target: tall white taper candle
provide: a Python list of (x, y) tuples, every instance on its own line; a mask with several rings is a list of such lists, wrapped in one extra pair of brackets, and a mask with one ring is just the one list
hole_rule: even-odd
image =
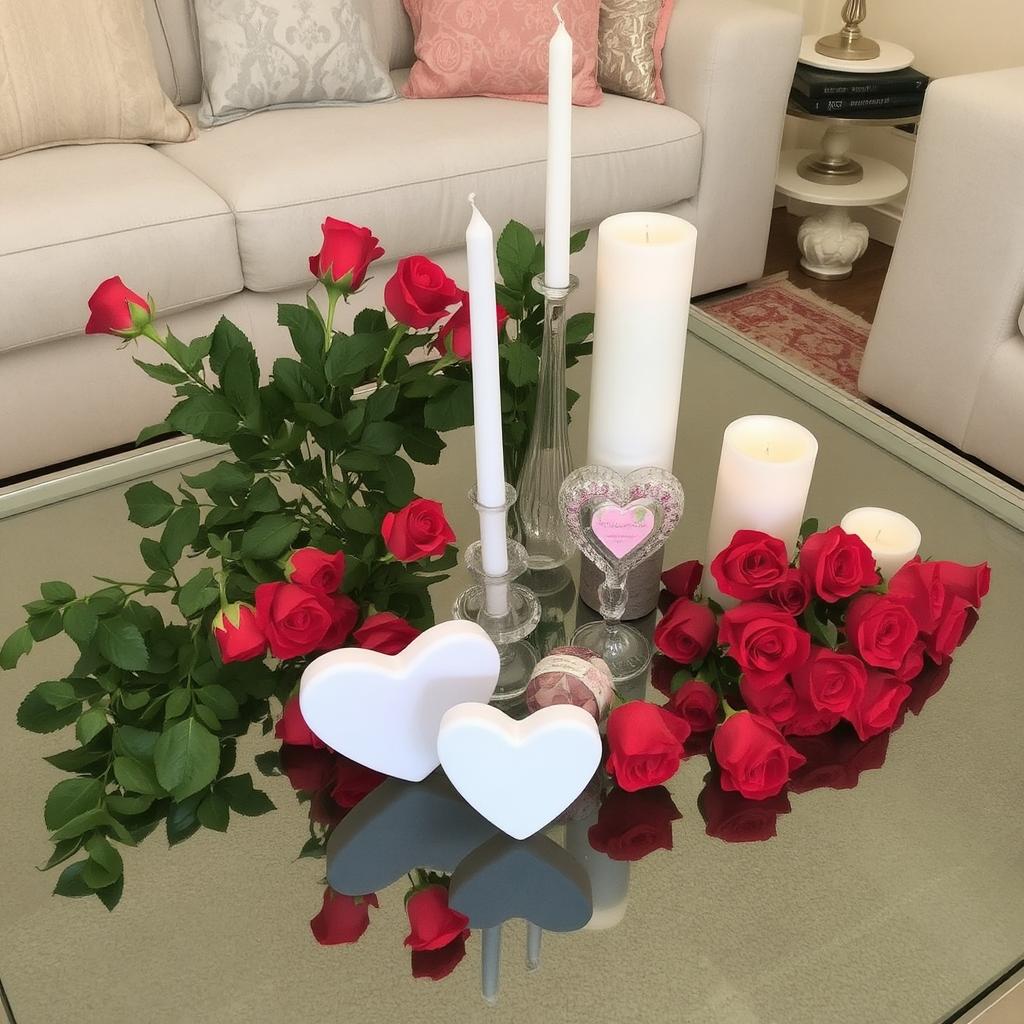
[(546, 191), (545, 258), (545, 282), (548, 287), (563, 288), (569, 287), (569, 245), (571, 218), (572, 99), (573, 44), (556, 3), (553, 9), (558, 21), (558, 26), (549, 44), (547, 181)]

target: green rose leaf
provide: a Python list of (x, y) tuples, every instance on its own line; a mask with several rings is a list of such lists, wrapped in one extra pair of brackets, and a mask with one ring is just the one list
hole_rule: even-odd
[(456, 381), (453, 387), (427, 400), (424, 410), (424, 422), (426, 427), (438, 431), (446, 431), (473, 424), (473, 394), (471, 382), (465, 381)]
[(73, 898), (79, 898), (90, 895), (94, 892), (84, 880), (82, 876), (88, 860), (83, 860), (70, 865), (62, 872), (53, 891), (55, 895), (60, 895)]
[(32, 634), (27, 624), (16, 630), (9, 636), (0, 649), (0, 668), (7, 670), (12, 669), (16, 666), (21, 657), (30, 652), (34, 642)]
[(114, 774), (117, 781), (126, 791), (151, 796), (163, 795), (164, 791), (157, 779), (154, 769), (149, 765), (128, 756), (119, 756), (114, 758)]
[(127, 489), (125, 496), (129, 511), (129, 520), (143, 527), (151, 527), (159, 524), (169, 517), (175, 507), (175, 502), (171, 495), (149, 480), (135, 485)]
[(434, 465), (438, 464), (442, 452), (446, 446), (435, 431), (420, 427), (404, 425), (403, 442), (404, 449), (409, 458), (418, 463), (425, 465)]
[(150, 765), (153, 763), (156, 743), (161, 733), (128, 725), (119, 725), (114, 732), (113, 747), (115, 754), (127, 756)]
[(200, 824), (197, 817), (197, 809), (201, 799), (200, 795), (194, 795), (182, 801), (173, 804), (168, 812), (166, 822), (166, 829), (169, 845), (173, 846), (183, 841), (196, 832)]
[(94, 707), (84, 712), (76, 723), (76, 734), (80, 743), (84, 745), (88, 743), (107, 727), (108, 722), (104, 709), (100, 707)]
[(415, 476), (407, 461), (399, 456), (390, 456), (380, 461), (379, 469), (367, 475), (367, 483), (373, 488), (382, 491), (389, 504), (396, 508), (402, 508), (413, 499), (415, 487)]
[(196, 691), (200, 701), (214, 712), (220, 720), (235, 718), (239, 711), (238, 702), (228, 689), (218, 684), (214, 684), (201, 687)]
[(95, 632), (99, 621), (96, 612), (86, 602), (75, 602), (64, 609), (62, 619), (63, 629), (68, 635), (80, 648), (84, 648), (92, 638)]
[(140, 671), (147, 668), (149, 659), (146, 643), (137, 626), (118, 615), (117, 617), (101, 619), (96, 628), (96, 640), (99, 651), (111, 664), (127, 671)]
[(106, 760), (107, 756), (105, 752), (80, 747), (59, 752), (44, 758), (50, 764), (62, 771), (73, 773), (83, 772), (101, 762)]
[(255, 476), (252, 468), (241, 463), (222, 461), (211, 469), (198, 474), (182, 476), (186, 483), (191, 487), (228, 496), (245, 493), (251, 488)]
[(112, 911), (118, 904), (123, 893), (124, 880), (123, 875), (110, 885), (102, 887), (96, 890), (95, 894), (101, 901), (108, 911)]
[(161, 537), (160, 545), (169, 565), (174, 567), (181, 558), (185, 548), (195, 542), (198, 536), (200, 525), (200, 517), (198, 505), (193, 502), (185, 502), (169, 517)]
[(42, 583), (40, 588), (43, 599), (52, 602), (62, 604), (75, 600), (76, 596), (75, 590), (68, 584), (62, 581), (52, 581)]
[(213, 792), (206, 796), (197, 808), (197, 816), (200, 823), (204, 827), (215, 831), (226, 832), (228, 827), (230, 814), (227, 801), (217, 793)]
[(537, 353), (528, 345), (518, 342), (501, 345), (501, 354), (507, 366), (507, 378), (514, 387), (523, 387), (538, 382), (539, 358)]
[(87, 811), (99, 808), (103, 797), (104, 788), (102, 780), (87, 778), (74, 778), (58, 782), (51, 790), (44, 805), (44, 821), (48, 830), (55, 831)]
[(273, 810), (275, 805), (265, 793), (254, 788), (251, 775), (247, 774), (226, 778), (217, 783), (216, 791), (224, 797), (232, 810), (246, 816), (257, 816)]
[(151, 378), (165, 384), (176, 385), (183, 383), (189, 379), (186, 373), (174, 366), (166, 363), (151, 364), (133, 357), (133, 362), (138, 366)]
[(184, 584), (178, 593), (176, 599), (179, 609), (186, 618), (191, 618), (206, 608), (218, 598), (219, 592), (214, 580), (213, 571), (209, 568), (204, 568)]
[(221, 317), (210, 337), (210, 366), (219, 377), (225, 367), (228, 359), (233, 352), (240, 350), (246, 353), (256, 370), (256, 375), (258, 379), (258, 364), (255, 351), (245, 334), (235, 325), (225, 317)]
[(42, 683), (31, 691), (20, 704), (16, 716), (17, 724), (28, 731), (40, 734), (50, 733), (73, 723), (78, 719), (82, 704), (76, 699), (73, 703), (65, 703), (58, 707), (53, 706), (46, 698), (40, 688), (55, 685), (50, 683)]
[(143, 813), (152, 806), (154, 798), (148, 795), (137, 795), (127, 796), (116, 794), (106, 796), (106, 803), (108, 810), (115, 814), (129, 817)]
[(262, 519), (244, 533), (241, 546), (242, 557), (254, 559), (273, 559), (279, 557), (289, 547), (299, 534), (301, 526), (298, 520), (286, 515), (271, 515)]
[(216, 737), (194, 718), (187, 718), (173, 725), (159, 737), (154, 751), (157, 780), (163, 788), (170, 792), (178, 802), (205, 788), (215, 779), (219, 762), (220, 745)]
[(357, 380), (371, 367), (377, 367), (381, 364), (391, 338), (391, 332), (385, 329), (367, 333), (356, 333), (350, 336), (340, 334), (336, 335), (325, 360), (325, 368), (328, 380), (332, 385), (339, 386), (349, 378)]
[(359, 441), (359, 447), (364, 451), (379, 455), (390, 455), (395, 453), (402, 444), (403, 440), (403, 430), (399, 424), (387, 421), (369, 423), (364, 430)]
[(191, 705), (191, 699), (189, 691), (185, 688), (179, 688), (172, 691), (168, 697), (165, 706), (165, 720), (170, 720), (180, 717), (188, 711)]
[(227, 443), (239, 428), (239, 417), (227, 399), (220, 394), (203, 392), (187, 398), (172, 409), (166, 420), (172, 428), (200, 439), (215, 443)]
[[(86, 841), (85, 848), (91, 862), (101, 868), (108, 877), (108, 881), (102, 884), (110, 884), (123, 874), (123, 864), (120, 854), (110, 843), (104, 835), (96, 834)], [(103, 885), (96, 885), (100, 889)]]
[(531, 231), (522, 224), (513, 220), (509, 222), (499, 236), (496, 248), (497, 262), (504, 283), (509, 287), (522, 290), (529, 281), (528, 275), (537, 249), (537, 243)]

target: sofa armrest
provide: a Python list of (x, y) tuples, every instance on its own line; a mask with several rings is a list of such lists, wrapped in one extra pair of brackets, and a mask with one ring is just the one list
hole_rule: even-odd
[(703, 131), (703, 156), (696, 208), (699, 254), (694, 294), (701, 294), (762, 276), (786, 106), (799, 51), (802, 29), (799, 16), (748, 0), (676, 0), (663, 55), (663, 76), (667, 103), (694, 118)]

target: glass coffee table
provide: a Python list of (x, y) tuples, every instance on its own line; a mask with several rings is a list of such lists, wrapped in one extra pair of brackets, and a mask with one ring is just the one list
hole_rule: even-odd
[[(406, 948), (405, 874), (380, 889), (368, 930), (356, 945), (319, 946), (308, 925), (321, 906), (326, 861), (298, 857), (309, 833), (309, 803), (299, 803), (285, 776), (259, 779), (278, 809), (258, 819), (234, 816), (227, 834), (201, 831), (170, 851), (160, 831), (126, 854), (126, 895), (111, 914), (96, 901), (52, 897), (55, 874), (36, 871), (49, 853), (41, 810), (46, 793), (61, 776), (40, 757), (68, 747), (68, 736), (27, 734), (14, 723), (17, 706), (33, 684), (65, 673), (72, 652), (53, 640), (0, 679), (0, 727), (6, 783), (2, 811), (5, 895), (0, 925), (0, 975), (17, 1024), (340, 1020), (373, 1024), (440, 1021), (697, 1022), (704, 1024), (921, 1024), (976, 1019), (992, 989), (1011, 987), (1024, 950), (1024, 698), (1019, 653), (1024, 557), (1020, 500), (885, 419), (782, 368), (695, 312), (691, 323), (676, 469), (687, 491), (685, 519), (669, 545), (668, 563), (702, 555), (723, 428), (740, 415), (762, 411), (794, 418), (816, 433), (821, 448), (807, 512), (831, 524), (854, 506), (881, 505), (907, 513), (922, 528), (924, 554), (993, 566), (993, 586), (974, 634), (958, 654), (948, 680), (891, 735), (868, 743), (822, 744), (787, 798), (762, 805), (733, 804), (705, 783), (707, 759), (695, 753), (668, 787), (682, 818), (673, 823), (673, 850), (657, 850), (634, 863), (612, 860), (588, 846), (588, 809), (546, 831), (571, 865), (564, 874), (588, 876), (596, 912), (586, 928), (542, 935), (538, 968), (527, 971), (528, 928), (515, 918), (498, 933), (473, 930), (464, 960), (444, 980), (413, 979)], [(140, 566), (137, 528), (126, 522), (123, 482), (0, 520), (3, 579), (0, 633), (7, 635), (41, 580), (62, 579), (85, 588), (94, 572), (131, 579)], [(471, 431), (454, 434), (440, 466), (420, 469), (419, 491), (442, 498), (463, 547), (476, 536), (475, 514), (465, 498), (473, 465)], [(363, 869), (430, 867), (431, 819), (398, 814), (382, 838), (361, 853)], [(538, 882), (518, 860), (486, 888), (492, 918), (516, 917)], [(571, 634), (578, 610), (574, 587), (551, 584), (538, 640), (549, 645)], [(276, 748), (272, 737), (250, 737), (239, 743), (238, 770), (251, 770), (253, 755)], [(461, 568), (432, 592), (442, 613), (465, 584)], [(1009, 995), (984, 1022), (1024, 1021)], [(586, 416), (581, 408), (574, 420), (574, 452), (583, 453)], [(172, 487), (180, 469), (154, 477)]]

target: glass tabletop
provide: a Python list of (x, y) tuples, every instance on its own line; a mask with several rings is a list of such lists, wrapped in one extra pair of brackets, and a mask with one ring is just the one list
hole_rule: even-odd
[[(478, 1020), (596, 1022), (681, 1021), (705, 1024), (937, 1024), (1019, 962), (1024, 948), (1023, 689), (1018, 656), (1018, 601), (1024, 587), (1021, 533), (701, 339), (707, 326), (696, 316), (689, 341), (675, 469), (686, 490), (686, 513), (668, 548), (667, 564), (702, 556), (723, 429), (748, 412), (785, 415), (808, 426), (821, 445), (807, 512), (830, 524), (854, 506), (881, 505), (903, 511), (922, 528), (924, 555), (993, 565), (993, 585), (979, 623), (946, 678), (931, 676), (897, 730), (862, 745), (849, 735), (806, 742), (807, 765), (783, 797), (754, 805), (722, 793), (708, 777), (708, 760), (696, 749), (666, 790), (605, 811), (604, 827), (594, 839), (600, 794), (585, 794), (566, 820), (522, 845), (503, 839), (465, 807), (439, 776), (418, 787), (389, 782), (358, 804), (333, 834), (330, 859), (299, 855), (336, 811), (329, 802), (299, 801), (286, 773), (258, 779), (278, 809), (257, 819), (234, 816), (226, 835), (203, 830), (170, 851), (160, 831), (126, 854), (126, 895), (111, 914), (96, 901), (51, 897), (55, 874), (36, 871), (49, 852), (40, 809), (59, 773), (40, 758), (69, 745), (60, 734), (41, 737), (17, 729), (14, 711), (31, 686), (64, 671), (70, 651), (55, 639), (2, 679), (4, 913), (0, 919), (0, 974), (18, 1024), (71, 1020), (125, 1022), (341, 1020), (367, 1022)], [(0, 630), (6, 636), (41, 579), (62, 579), (84, 587), (93, 573), (130, 576), (139, 566), (138, 529), (127, 523), (122, 484), (0, 522), (4, 575)], [(453, 871), (473, 913), (464, 957), (442, 981), (413, 976), (403, 901), (412, 868)], [(418, 467), (418, 492), (441, 498), (463, 548), (476, 534), (475, 514), (465, 496), (472, 481), (472, 432), (459, 431), (438, 467)], [(374, 886), (379, 907), (369, 907), (369, 927), (355, 945), (319, 946), (310, 931), (329, 875), (339, 888)], [(571, 635), (580, 608), (572, 582), (543, 594), (542, 644)], [(238, 769), (250, 771), (255, 755), (279, 748), (272, 738), (252, 735), (238, 744)], [(461, 567), (432, 593), (440, 619), (466, 582)], [(577, 459), (585, 449), (586, 409), (578, 409), (572, 429)], [(672, 847), (623, 861), (664, 840), (667, 827)], [(421, 965), (418, 973), (440, 974), (452, 964)], [(586, 366), (569, 381), (585, 393)], [(531, 916), (548, 927), (541, 932), (522, 921)], [(309, 781), (293, 762), (294, 781)]]

